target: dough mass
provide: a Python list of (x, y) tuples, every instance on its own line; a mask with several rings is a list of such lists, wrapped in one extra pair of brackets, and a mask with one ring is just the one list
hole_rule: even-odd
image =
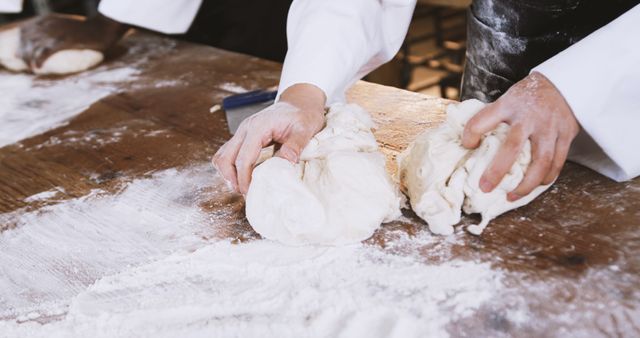
[(497, 129), (485, 136), (479, 147), (473, 151), (463, 147), (461, 139), (465, 123), (485, 106), (482, 102), (475, 100), (468, 100), (456, 105), (450, 105), (447, 110), (447, 119), (440, 127), (423, 132), (398, 158), (399, 172), (402, 189), (409, 197), (411, 205), (416, 214), (427, 222), (432, 232), (446, 235), (454, 232), (453, 225), (459, 223), (461, 218), (461, 210), (468, 214), (478, 213), (482, 215), (482, 222), (477, 225), (471, 225), (466, 230), (479, 236), (490, 220), (505, 212), (519, 207), (528, 203), (547, 189), (550, 185), (538, 187), (528, 195), (514, 202), (507, 201), (507, 193), (516, 188), (523, 178), (531, 159), (531, 147), (528, 140), (509, 172), (492, 192), (484, 193), (479, 188), (480, 177), (492, 160), (509, 131), (509, 126), (503, 123)]
[[(40, 68), (33, 69), (34, 74), (56, 74), (60, 75), (74, 73), (89, 69), (102, 62), (104, 55), (100, 52), (87, 49), (79, 50), (72, 49), (68, 50), (63, 50), (56, 53), (47, 58)], [(20, 72), (28, 71), (29, 67), (23, 60), (17, 57), (18, 51), (20, 44), (20, 28), (14, 28), (0, 32), (0, 65), (10, 70)]]
[(385, 170), (385, 158), (379, 151), (371, 129), (374, 125), (368, 113), (358, 106), (339, 104), (332, 106), (326, 117), (326, 127), (312, 139), (302, 153), (298, 165), (277, 157), (269, 159), (255, 168), (249, 190), (246, 196), (246, 216), (253, 228), (264, 237), (292, 245), (316, 244), (335, 245), (359, 242), (370, 237), (381, 224), (399, 218), (403, 197)]

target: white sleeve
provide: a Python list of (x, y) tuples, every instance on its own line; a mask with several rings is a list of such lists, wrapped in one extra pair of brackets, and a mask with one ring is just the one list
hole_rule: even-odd
[(588, 36), (579, 42), (533, 69), (545, 75), (557, 88), (565, 98), (582, 128), (582, 132), (573, 143), (569, 158), (617, 181), (628, 180), (640, 175), (640, 42), (640, 4), (609, 24)]
[(0, 13), (18, 13), (22, 11), (23, 1), (24, 0), (0, 0)]
[(287, 26), (288, 51), (285, 59), (279, 87), (279, 94), (296, 83), (310, 83), (323, 90), (327, 98), (327, 105), (345, 100), (345, 92), (351, 85), (371, 71), (393, 58), (404, 41), (415, 5), (415, 0), (294, 0), (289, 12)]
[(196, 15), (203, 0), (102, 0), (99, 5), (99, 11), (104, 15), (112, 19), (120, 22), (145, 28), (167, 34), (179, 34), (184, 33), (188, 30)]

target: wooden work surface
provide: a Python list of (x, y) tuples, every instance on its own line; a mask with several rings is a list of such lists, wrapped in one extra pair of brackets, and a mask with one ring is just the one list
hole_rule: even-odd
[[(129, 181), (169, 168), (184, 168), (205, 163), (229, 137), (223, 112), (209, 110), (238, 87), (249, 90), (277, 85), (280, 64), (216, 49), (135, 33), (123, 42), (122, 47), (99, 71), (137, 64), (135, 80), (118, 84), (113, 94), (103, 98), (62, 126), (0, 148), (0, 231), (17, 227), (15, 216), (66, 200), (82, 197), (97, 189), (116, 194)], [(451, 252), (454, 257), (489, 263), (507, 273), (504, 297), (525, 304), (531, 314), (525, 322), (513, 323), (507, 314), (515, 304), (501, 302), (484, 306), (473, 315), (450, 325), (449, 332), (455, 336), (494, 336), (498, 335), (557, 336), (587, 335), (598, 336), (640, 336), (640, 180), (617, 184), (581, 166), (568, 164), (554, 186), (531, 204), (497, 218), (479, 238), (459, 231)], [(360, 82), (349, 92), (349, 99), (370, 110), (379, 126), (375, 134), (389, 160), (389, 169), (394, 171), (393, 158), (418, 132), (442, 122), (447, 101), (397, 89)], [(198, 202), (201, 209), (212, 214), (225, 214), (227, 218), (212, 218), (216, 238), (228, 238), (239, 242), (259, 239), (244, 218), (242, 197), (229, 193), (218, 193)], [(405, 220), (385, 225), (367, 243), (385, 248), (393, 238), (389, 233), (400, 230), (411, 235), (426, 231), (422, 221), (407, 210)], [(424, 261), (435, 264), (448, 257), (432, 256), (432, 248), (423, 248)], [(54, 188), (60, 191), (54, 198), (34, 199), (28, 198)], [(43, 78), (33, 82), (41, 86), (56, 86), (57, 79)], [(475, 222), (475, 217), (464, 217), (463, 225)], [(41, 97), (45, 101), (58, 99), (54, 97)]]

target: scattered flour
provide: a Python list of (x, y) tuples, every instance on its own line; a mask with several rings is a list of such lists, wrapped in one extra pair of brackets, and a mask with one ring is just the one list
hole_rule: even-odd
[[(96, 191), (85, 197), (42, 208), (38, 212), (1, 214), (0, 222), (14, 222), (18, 226), (0, 234), (0, 331), (4, 337), (169, 337), (250, 336), (273, 337), (332, 336), (400, 337), (447, 336), (447, 326), (451, 321), (472, 315), (474, 310), (494, 298), (502, 286), (502, 272), (491, 267), (489, 263), (446, 259), (440, 263), (425, 263), (424, 246), (437, 248), (429, 257), (450, 257), (453, 240), (433, 236), (425, 230), (410, 238), (403, 232), (387, 242), (386, 249), (364, 244), (339, 247), (288, 247), (265, 239), (236, 245), (223, 240), (206, 241), (201, 234), (216, 229), (206, 228), (211, 216), (196, 207), (214, 173), (205, 166), (181, 171), (169, 170), (132, 182), (115, 196)], [(212, 183), (223, 190), (222, 179)]]
[(40, 193), (36, 194), (35, 194), (24, 199), (24, 201), (28, 203), (47, 200), (52, 198), (56, 196), (60, 193), (64, 193), (65, 192), (64, 188), (60, 187), (57, 187), (50, 190), (44, 191)]
[(61, 125), (74, 116), (83, 111), (96, 101), (118, 90), (118, 83), (123, 83), (134, 79), (138, 73), (138, 69), (129, 67), (106, 70), (100, 67), (89, 72), (63, 78), (50, 80), (38, 79), (31, 75), (0, 72), (0, 128), (0, 147), (41, 133)]
[(227, 82), (220, 85), (219, 86), (220, 89), (230, 92), (238, 94), (245, 93), (249, 91), (249, 89), (247, 89), (234, 83)]
[(224, 189), (223, 179), (212, 180), (214, 173), (208, 165), (184, 170), (168, 170), (131, 182), (114, 196), (98, 190), (83, 198), (45, 207), (36, 212), (0, 214), (0, 223), (16, 223), (16, 227), (0, 234), (0, 337), (212, 337), (388, 337), (505, 336), (519, 331), (538, 336), (558, 336), (591, 337), (601, 331), (603, 335), (636, 332), (640, 292), (611, 297), (611, 292), (638, 279), (624, 259), (576, 278), (543, 275), (538, 277), (491, 267), (491, 258), (475, 260), (453, 259), (459, 246), (467, 241), (462, 230), (449, 237), (433, 236), (424, 228), (411, 237), (401, 230), (384, 230), (384, 248), (366, 244), (337, 247), (289, 247), (265, 239), (234, 245), (225, 240), (208, 240), (218, 229), (205, 224), (224, 224), (231, 212), (205, 213), (196, 206)]
[(201, 337), (219, 336), (304, 337), (402, 337), (447, 336), (445, 326), (452, 320), (471, 315), (474, 310), (493, 297), (497, 288), (501, 286), (500, 274), (492, 271), (488, 263), (476, 264), (472, 262), (452, 261), (439, 265), (426, 265), (411, 257), (388, 254), (378, 248), (362, 245), (329, 248), (311, 247), (288, 247), (267, 240), (235, 245), (225, 242), (217, 242), (191, 253), (178, 253), (158, 261), (103, 278), (74, 298), (65, 319), (45, 325), (34, 323), (19, 324), (6, 322), (0, 326), (6, 332), (23, 337), (113, 337), (174, 337), (178, 336)]
[[(103, 192), (97, 190), (85, 197), (42, 208), (33, 212), (18, 211), (0, 215), (0, 224), (15, 224), (16, 228), (0, 233), (0, 318), (11, 318), (38, 311), (45, 315), (55, 315), (64, 310), (70, 299), (96, 280), (106, 275), (115, 273), (130, 266), (147, 262), (167, 255), (176, 250), (190, 248), (204, 242), (196, 233), (204, 227), (205, 216), (189, 201), (181, 200), (202, 186), (210, 184), (213, 172), (201, 169), (179, 173), (172, 169), (155, 175), (151, 178), (133, 181), (120, 193), (114, 196), (103, 196)], [(40, 200), (53, 191), (29, 197)]]

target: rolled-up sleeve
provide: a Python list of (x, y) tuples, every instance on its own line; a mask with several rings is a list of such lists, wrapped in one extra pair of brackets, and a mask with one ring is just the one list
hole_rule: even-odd
[(617, 181), (629, 180), (640, 175), (640, 44), (638, 40), (640, 33), (640, 4), (609, 24), (557, 55), (532, 70), (543, 74), (552, 82), (565, 98), (582, 128), (581, 134), (574, 140), (569, 158)]
[(104, 15), (114, 20), (167, 34), (180, 34), (184, 33), (188, 30), (196, 15), (203, 0), (101, 0), (99, 7), (99, 11)]
[(0, 13), (18, 13), (22, 11), (23, 1), (24, 0), (0, 0)]
[(280, 93), (296, 83), (306, 83), (314, 85), (323, 90), (327, 98), (327, 105), (345, 100), (345, 92), (353, 83), (392, 58), (397, 52), (405, 38), (415, 5), (416, 0), (294, 0), (289, 12), (287, 27), (288, 50), (285, 60), (279, 88)]

